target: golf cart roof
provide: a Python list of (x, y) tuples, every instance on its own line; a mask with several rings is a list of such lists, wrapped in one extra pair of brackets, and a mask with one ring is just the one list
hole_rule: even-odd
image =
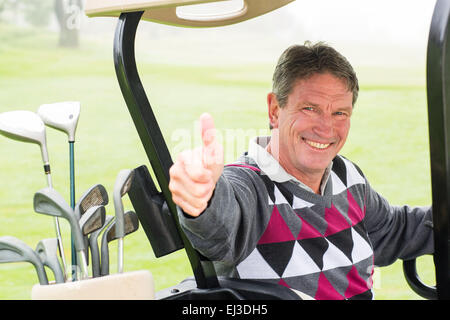
[(224, 0), (87, 0), (85, 7), (85, 12), (87, 16), (92, 17), (102, 16), (113, 17), (117, 17), (124, 12), (129, 12), (144, 11), (142, 19), (159, 23), (185, 27), (212, 27), (223, 26), (237, 23), (262, 15), (294, 1), (295, 0), (243, 0), (243, 7), (226, 12), (211, 14), (190, 14), (177, 12), (177, 7), (191, 5), (203, 4), (216, 2), (224, 2)]

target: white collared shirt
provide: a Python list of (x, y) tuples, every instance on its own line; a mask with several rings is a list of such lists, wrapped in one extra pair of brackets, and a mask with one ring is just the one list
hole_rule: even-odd
[[(271, 137), (269, 136), (258, 136), (249, 140), (248, 156), (252, 158), (263, 172), (273, 181), (280, 183), (286, 182), (291, 180), (298, 184), (301, 187), (309, 191), (315, 193), (312, 189), (287, 172), (285, 170), (273, 156), (266, 150)], [(325, 187), (331, 173), (332, 161), (325, 171), (321, 183), (320, 188), (321, 196), (324, 193)]]

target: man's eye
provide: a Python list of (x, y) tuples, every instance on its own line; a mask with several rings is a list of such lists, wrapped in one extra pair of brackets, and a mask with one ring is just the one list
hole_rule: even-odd
[(337, 111), (339, 112), (335, 112), (335, 115), (341, 118), (347, 117), (349, 115), (345, 112), (343, 112)]
[(308, 111), (314, 111), (314, 108), (312, 107), (304, 107), (303, 110)]

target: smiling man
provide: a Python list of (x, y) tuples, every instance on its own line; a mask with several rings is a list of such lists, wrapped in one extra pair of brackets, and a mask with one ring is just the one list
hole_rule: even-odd
[(325, 171), (345, 143), (350, 127), (350, 119), (352, 112), (352, 92), (348, 90), (346, 82), (328, 72), (313, 74), (306, 79), (297, 80), (294, 84), (285, 106), (281, 106), (275, 93), (269, 93), (268, 98), (270, 123), (273, 130), (272, 138), (266, 150), (278, 161), (285, 171), (304, 183), (317, 193)]
[(316, 299), (373, 299), (372, 278), (374, 267), (388, 265), (399, 259), (409, 259), (433, 252), (433, 239), (430, 207), (393, 206), (373, 189), (358, 166), (339, 154), (348, 136), (353, 109), (357, 100), (359, 87), (355, 72), (347, 60), (334, 49), (322, 43), (306, 44), (289, 47), (280, 57), (273, 76), (273, 90), (267, 97), (271, 137), (257, 137), (250, 142), (248, 151), (234, 163), (224, 167), (222, 147), (215, 138), (213, 119), (207, 113), (200, 117), (203, 147), (182, 152), (170, 170), (170, 188), (175, 203), (181, 207), (180, 221), (189, 239), (197, 250), (213, 261), (219, 275), (278, 283), (306, 294)]

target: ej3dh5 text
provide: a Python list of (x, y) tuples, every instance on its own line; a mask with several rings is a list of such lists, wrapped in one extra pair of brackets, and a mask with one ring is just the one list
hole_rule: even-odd
[(268, 315), (268, 305), (238, 304), (229, 304), (222, 306), (199, 306), (194, 304), (190, 304), (187, 306), (183, 306), (182, 311), (182, 315), (206, 315), (212, 318), (213, 317), (218, 314), (225, 314), (232, 317), (240, 315)]

